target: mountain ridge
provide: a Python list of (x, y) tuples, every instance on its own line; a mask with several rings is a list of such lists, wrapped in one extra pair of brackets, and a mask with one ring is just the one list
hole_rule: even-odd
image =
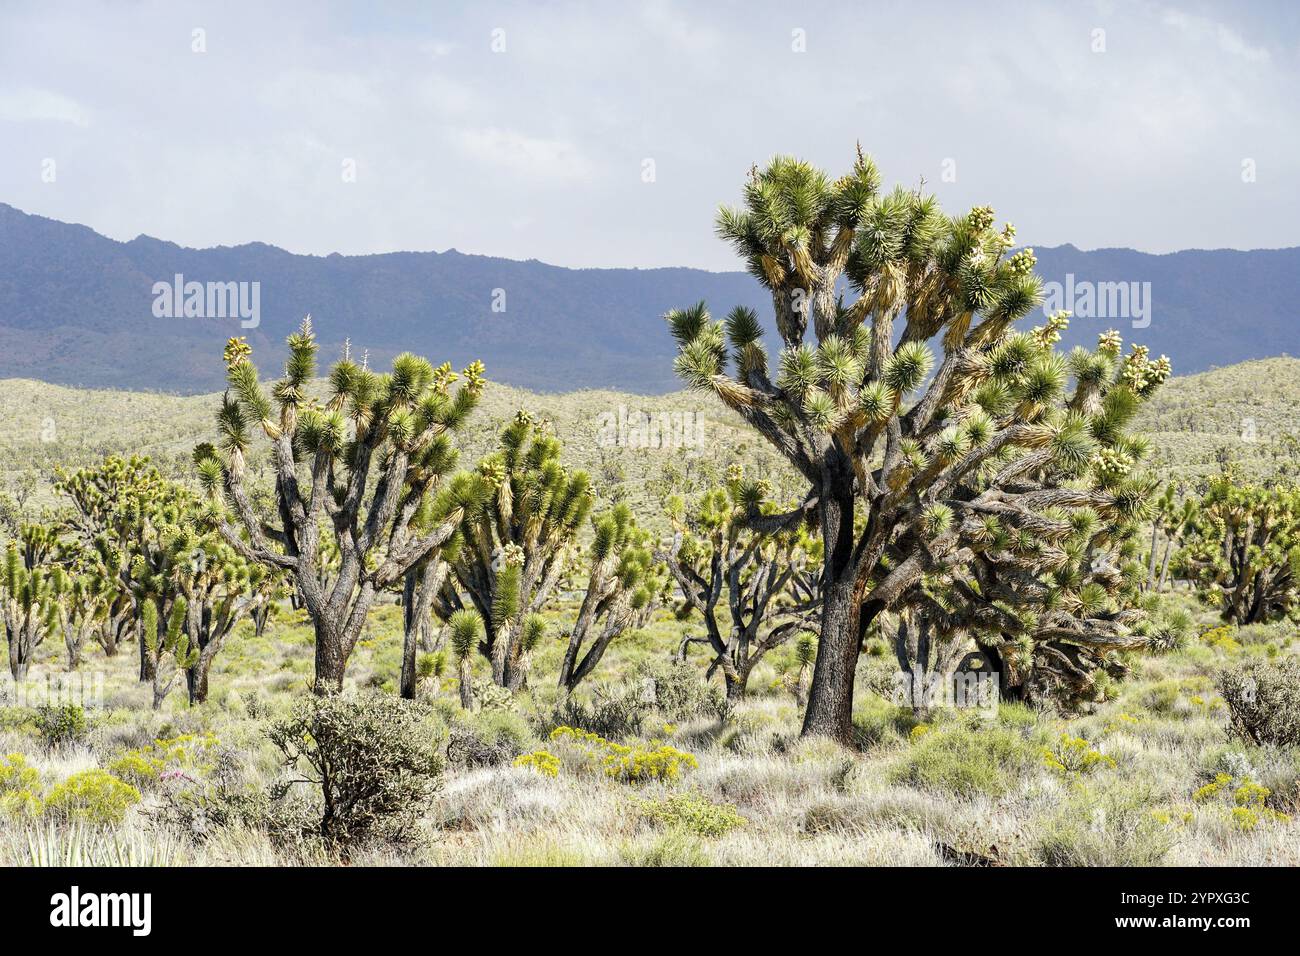
[[(0, 202), (0, 377), (28, 377), (72, 386), (147, 389), (190, 395), (222, 387), (221, 347), (228, 336), (247, 334), (259, 364), (269, 370), (283, 360), (283, 337), (311, 312), (326, 362), (349, 341), (379, 365), (408, 349), (460, 366), (482, 358), (491, 378), (543, 393), (595, 387), (662, 395), (681, 386), (671, 370), (675, 348), (661, 321), (664, 311), (704, 299), (718, 316), (739, 304), (770, 314), (770, 297), (744, 272), (716, 272), (690, 267), (576, 268), (448, 250), (322, 256), (294, 253), (262, 241), (194, 249), (142, 233), (129, 241), (110, 239), (87, 226), (34, 215)], [(1037, 249), (1038, 270), (1046, 282), (1132, 285), (1134, 302), (1145, 301), (1151, 324), (1133, 329), (1128, 317), (1076, 317), (1061, 345), (1091, 344), (1107, 326), (1172, 358), (1179, 374), (1300, 350), (1294, 303), (1300, 300), (1300, 247), (1251, 250), (1192, 250), (1155, 254), (1118, 247), (1086, 251), (1069, 244)], [(178, 274), (190, 281), (258, 283), (260, 308), (258, 327), (245, 329), (231, 319), (164, 319), (154, 316), (152, 287)]]

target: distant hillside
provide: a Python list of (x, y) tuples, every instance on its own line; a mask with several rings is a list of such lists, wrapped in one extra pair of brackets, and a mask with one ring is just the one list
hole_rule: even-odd
[[(262, 243), (198, 250), (143, 236), (122, 244), (84, 227), (33, 216), (0, 203), (0, 374), (86, 387), (144, 389), (194, 395), (222, 385), (221, 344), (230, 334), (247, 334), (265, 368), (279, 359), (284, 335), (310, 311), (328, 357), (348, 338), (380, 363), (407, 349), (459, 364), (482, 357), (493, 380), (540, 391), (614, 387), (653, 395), (678, 388), (671, 366), (674, 349), (660, 318), (667, 309), (705, 298), (718, 315), (739, 303), (770, 313), (770, 303), (756, 282), (743, 273), (712, 273), (687, 268), (580, 270), (448, 251), (359, 256), (299, 256)], [(1098, 332), (1113, 325), (1126, 335), (1172, 357), (1180, 374), (1300, 350), (1295, 303), (1300, 302), (1300, 250), (1188, 251), (1158, 257), (1121, 249), (1086, 252), (1065, 246), (1037, 250), (1042, 277), (1063, 283), (1140, 283), (1125, 316), (1075, 318), (1064, 345), (1094, 341)], [(242, 331), (236, 319), (154, 317), (153, 285), (179, 275), (192, 282), (260, 282), (260, 327)], [(1150, 327), (1132, 329), (1132, 315), (1148, 303), (1142, 283), (1150, 282)], [(1115, 288), (1100, 297), (1121, 305)], [(1077, 296), (1063, 307), (1082, 306)]]
[[(462, 463), (470, 464), (490, 448), (501, 425), (521, 407), (551, 420), (565, 447), (564, 456), (569, 465), (589, 469), (604, 500), (627, 500), (646, 521), (655, 525), (668, 477), (693, 489), (717, 479), (731, 462), (742, 462), (751, 475), (772, 479), (780, 495), (794, 496), (799, 483), (774, 451), (714, 398), (684, 391), (654, 397), (602, 390), (542, 395), (492, 382), (462, 441)], [(37, 509), (55, 502), (48, 479), (56, 465), (78, 466), (112, 454), (148, 453), (169, 474), (191, 481), (190, 452), (197, 441), (215, 438), (216, 394), (184, 397), (138, 392), (76, 389), (27, 380), (0, 380), (0, 496), (17, 497), (25, 484)], [(1153, 441), (1152, 468), (1163, 476), (1181, 476), (1193, 481), (1217, 470), (1220, 460), (1239, 461), (1248, 475), (1271, 475), (1300, 469), (1300, 359), (1275, 358), (1170, 380), (1142, 412), (1136, 426)], [(262, 443), (254, 460), (254, 472), (261, 468)]]
[(1201, 374), (1171, 379), (1141, 411), (1136, 427), (1147, 434), (1155, 445), (1154, 466), (1160, 471), (1193, 480), (1217, 472), (1221, 461), (1236, 461), (1248, 476), (1300, 475), (1300, 359), (1281, 357), (1243, 363)]

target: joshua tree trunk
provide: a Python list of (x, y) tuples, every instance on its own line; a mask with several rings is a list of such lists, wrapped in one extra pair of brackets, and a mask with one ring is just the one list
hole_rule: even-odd
[(153, 682), (157, 665), (148, 652), (145, 643), (140, 634), (139, 624), (137, 620), (135, 627), (135, 636), (139, 649), (140, 658), (139, 681), (144, 682)]
[(804, 736), (826, 736), (847, 744), (852, 738), (852, 702), (856, 670), (862, 635), (869, 620), (860, 604), (861, 594), (856, 590), (853, 557), (854, 540), (852, 492), (826, 497), (821, 514), (822, 531), (826, 545), (824, 561), (823, 604), (818, 648), (802, 732)]
[(191, 705), (204, 702), (208, 696), (208, 678), (211, 660), (205, 661), (201, 658), (195, 666), (186, 672), (186, 678), (189, 701)]
[(417, 674), (416, 667), (417, 649), (422, 646), (428, 647), (431, 627), (431, 611), (433, 596), (440, 589), (448, 570), (447, 563), (433, 558), (422, 568), (412, 568), (405, 577), (402, 602), (404, 615), (403, 655), (400, 682), (400, 695), (406, 699), (414, 699), (416, 695)]
[(459, 695), (462, 708), (467, 711), (472, 710), (473, 704), (473, 694), (469, 658), (467, 654), (459, 658), (458, 673)]
[(1164, 590), (1164, 588), (1174, 546), (1174, 541), (1172, 536), (1167, 539), (1163, 556), (1156, 590), (1159, 592)]
[(9, 642), (9, 662), (12, 679), (16, 682), (25, 681), (28, 671), (28, 661), (18, 648), (15, 639), (11, 634)]
[(316, 694), (323, 695), (337, 692), (342, 689), (348, 656), (344, 650), (344, 639), (340, 629), (322, 615), (314, 623), (315, 645), (315, 678), (313, 689)]

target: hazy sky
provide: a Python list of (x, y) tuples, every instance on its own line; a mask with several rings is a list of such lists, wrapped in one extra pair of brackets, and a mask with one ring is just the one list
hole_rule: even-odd
[(306, 254), (448, 249), (582, 266), (739, 266), (711, 229), (717, 203), (735, 201), (748, 166), (780, 151), (803, 155), (837, 174), (851, 163), (855, 139), (877, 158), (887, 182), (926, 182), (953, 211), (988, 202), (1032, 244), (1133, 247), (1155, 253), (1193, 247), (1300, 246), (1300, 3), (879, 3), (645, 2), (565, 3), (44, 3), (0, 2), (0, 201), (127, 240), (142, 232), (193, 247), (263, 241)]

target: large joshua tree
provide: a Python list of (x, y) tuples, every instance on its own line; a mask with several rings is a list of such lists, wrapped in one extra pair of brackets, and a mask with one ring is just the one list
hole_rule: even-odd
[[(416, 531), (413, 519), (442, 472), (433, 465), (446, 459), (453, 435), (477, 403), (484, 381), (480, 362), (465, 368), (460, 386), (448, 364), (435, 368), (428, 360), (408, 353), (395, 357), (391, 373), (379, 374), (345, 356), (330, 370), (327, 398), (322, 406), (307, 395), (317, 368), (317, 345), (309, 317), (287, 340), (289, 355), (283, 376), (266, 395), (246, 343), (232, 338), (225, 349), (228, 385), (218, 417), (221, 443), (198, 445), (194, 457), (210, 500), (207, 518), (242, 557), (289, 572), (312, 620), (315, 634), (315, 690), (323, 694), (341, 689), (346, 666), (375, 598), (452, 537), (470, 500), (459, 502), (435, 528)], [(254, 429), (269, 439), (275, 476), (275, 515), (258, 513), (245, 485), (246, 463)], [(338, 570), (332, 575), (323, 573), (322, 531), (338, 546)], [(463, 488), (470, 494), (478, 485), (468, 482)]]
[[(1042, 299), (1032, 250), (1013, 251), (1014, 229), (995, 230), (993, 211), (984, 206), (951, 218), (920, 190), (881, 191), (878, 170), (860, 150), (850, 172), (836, 180), (803, 161), (780, 156), (748, 177), (742, 208), (721, 208), (716, 227), (771, 295), (781, 350), (774, 378), (763, 343), (763, 327), (753, 310), (737, 308), (715, 323), (703, 303), (666, 316), (681, 350), (675, 366), (690, 386), (713, 392), (783, 454), (808, 485), (804, 501), (785, 515), (753, 515), (758, 529), (809, 521), (818, 526), (824, 545), (820, 636), (803, 733), (850, 739), (855, 667), (865, 630), (880, 613), (895, 606), (925, 575), (942, 576), (990, 554), (984, 529), (991, 519), (1025, 546), (1042, 537), (1045, 547), (1016, 552), (1016, 574), (1036, 578), (1051, 572), (1061, 550), (1050, 543), (1068, 533), (1072, 511), (1089, 511), (1104, 525), (1141, 509), (1144, 493), (1126, 473), (1141, 448), (1122, 431), (1135, 406), (1169, 374), (1168, 360), (1150, 361), (1140, 348), (1122, 362), (1111, 351), (1061, 356), (1051, 346), (1065, 319), (1059, 315), (1028, 335), (1014, 328)], [(1020, 603), (1004, 566), (1007, 604)]]

